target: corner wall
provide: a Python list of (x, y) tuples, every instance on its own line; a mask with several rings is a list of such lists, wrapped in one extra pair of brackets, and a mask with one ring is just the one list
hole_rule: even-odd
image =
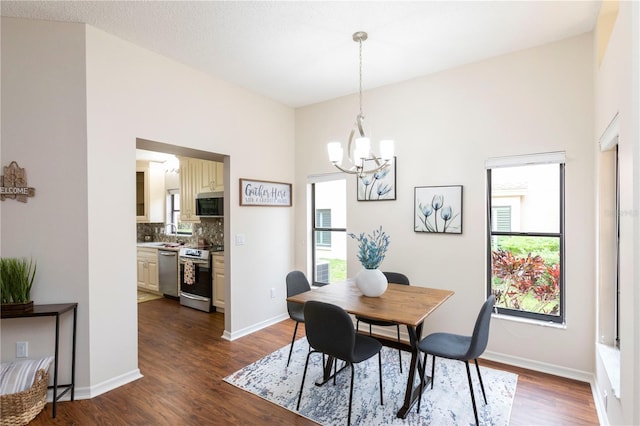
[[(620, 238), (619, 242), (620, 318), (620, 337), (619, 366), (620, 398), (614, 396), (612, 382), (599, 355), (596, 358), (595, 369), (596, 389), (595, 396), (605, 411), (606, 420), (609, 424), (640, 425), (640, 316), (638, 307), (640, 303), (640, 118), (640, 2), (619, 2), (619, 9), (601, 63), (593, 62), (596, 70), (595, 87), (595, 128), (594, 149), (598, 159), (605, 158), (608, 154), (599, 152), (598, 141), (617, 114), (619, 123), (618, 144), (620, 183)], [(603, 240), (598, 242), (601, 246), (613, 238), (602, 231)], [(599, 290), (610, 284), (604, 280), (597, 284)], [(599, 200), (606, 200), (608, 194), (600, 193)], [(599, 171), (601, 181), (607, 169)], [(598, 205), (602, 211), (608, 206)], [(609, 318), (601, 318), (603, 324)], [(599, 223), (606, 221), (604, 216)]]

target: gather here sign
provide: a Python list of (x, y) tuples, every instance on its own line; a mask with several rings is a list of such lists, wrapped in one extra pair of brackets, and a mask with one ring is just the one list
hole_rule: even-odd
[(240, 179), (240, 206), (272, 206), (289, 207), (292, 205), (291, 184), (286, 183), (266, 181), (246, 179)]

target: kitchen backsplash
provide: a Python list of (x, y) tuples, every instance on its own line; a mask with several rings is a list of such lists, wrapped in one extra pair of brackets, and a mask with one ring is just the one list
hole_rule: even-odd
[[(188, 245), (197, 245), (200, 239), (205, 239), (207, 244), (220, 245), (224, 244), (223, 232), (224, 226), (224, 218), (208, 218), (202, 219), (200, 224), (193, 224), (193, 232), (192, 236), (182, 235), (178, 235), (177, 241), (184, 242)], [(150, 237), (150, 241), (155, 242), (176, 242), (176, 238), (173, 234), (174, 231), (173, 226), (169, 227), (162, 223), (137, 223), (137, 242), (145, 242), (145, 237)]]

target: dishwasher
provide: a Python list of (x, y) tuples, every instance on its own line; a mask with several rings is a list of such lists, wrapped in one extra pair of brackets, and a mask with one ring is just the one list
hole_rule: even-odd
[(175, 251), (163, 250), (159, 250), (158, 255), (159, 290), (166, 296), (177, 299), (179, 290), (178, 281), (178, 253)]

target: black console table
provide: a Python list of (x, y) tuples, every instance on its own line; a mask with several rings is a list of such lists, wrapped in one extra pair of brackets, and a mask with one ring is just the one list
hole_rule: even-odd
[[(55, 316), (56, 320), (55, 327), (55, 343), (54, 366), (54, 385), (47, 388), (53, 388), (53, 402), (52, 417), (56, 418), (56, 404), (58, 400), (68, 392), (70, 392), (71, 401), (74, 401), (75, 374), (77, 311), (77, 303), (65, 303), (63, 304), (44, 304), (40, 305), (34, 304), (32, 310), (25, 312), (1, 312), (1, 318), (25, 318)], [(58, 384), (58, 363), (59, 347), (60, 315), (73, 310), (73, 326), (72, 349), (71, 374), (71, 384)], [(59, 395), (58, 388), (65, 388)]]

